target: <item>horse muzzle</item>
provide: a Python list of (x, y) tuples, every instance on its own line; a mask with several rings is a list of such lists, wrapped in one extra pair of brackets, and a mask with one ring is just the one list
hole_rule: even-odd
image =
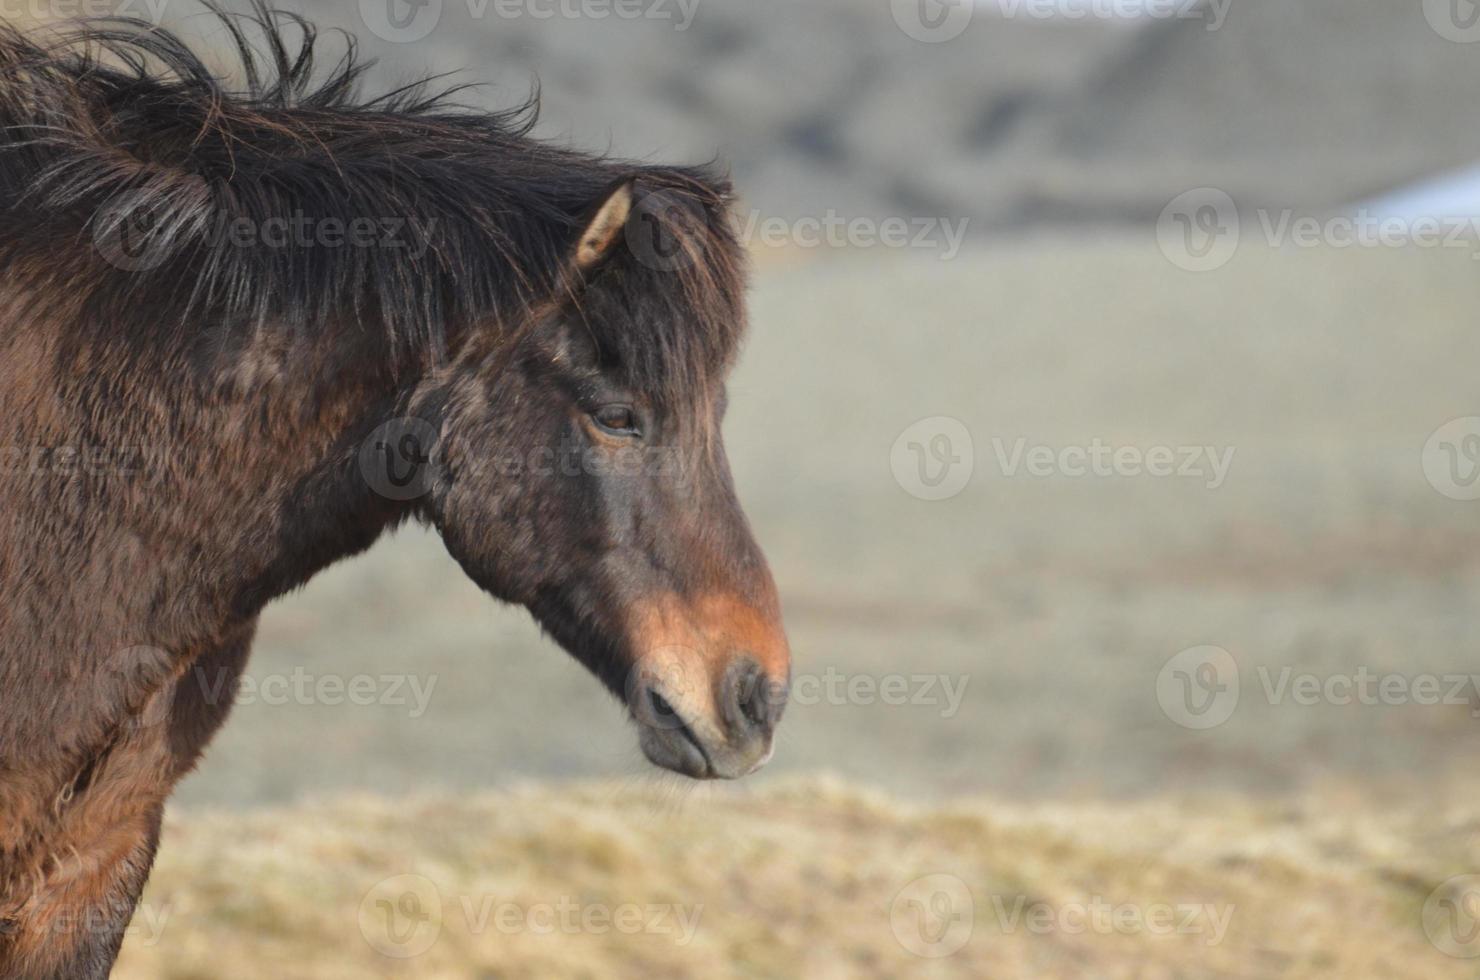
[(775, 730), (787, 702), (787, 680), (771, 678), (756, 659), (747, 654), (733, 656), (713, 683), (705, 683), (692, 668), (692, 658), (680, 658), (671, 649), (647, 658), (629, 694), (629, 706), (640, 727), (640, 746), (649, 760), (658, 766), (698, 779), (735, 779), (751, 774), (765, 765), (773, 755)]

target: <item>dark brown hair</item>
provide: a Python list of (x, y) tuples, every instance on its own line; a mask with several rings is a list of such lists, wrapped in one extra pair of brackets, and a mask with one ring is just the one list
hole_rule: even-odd
[[(433, 90), (431, 79), (368, 99), (358, 85), (368, 67), (347, 35), (343, 55), (326, 71), (318, 70), (324, 45), (312, 23), (254, 0), (250, 15), (230, 14), (207, 0), (233, 42), (238, 83), (224, 81), (175, 34), (134, 19), (94, 20), (39, 39), (0, 25), (0, 261), (42, 277), (67, 275), (66, 289), (88, 288), (82, 328), (176, 352), (194, 341), (179, 334), (205, 322), (223, 335), (264, 330), (356, 330), (355, 343), (397, 363), (439, 353), (448, 338), (474, 322), (514, 331), (564, 286), (572, 239), (612, 185), (632, 180), (643, 212), (632, 225), (667, 246), (647, 262), (640, 246), (622, 268), (625, 294), (677, 306), (595, 339), (653, 396), (674, 401), (727, 366), (742, 326), (743, 258), (730, 218), (730, 184), (711, 167), (658, 167), (587, 154), (530, 138), (538, 97), (503, 111), (480, 111), (455, 101), (467, 86)], [(221, 248), (222, 230), (235, 224), (258, 229), (275, 220), (346, 224), (369, 218), (417, 238), (409, 247), (319, 247), (297, 240)], [(72, 254), (141, 218), (148, 261), (119, 270), (93, 254), (82, 268)], [(35, 296), (54, 294), (57, 282), (33, 283)]]

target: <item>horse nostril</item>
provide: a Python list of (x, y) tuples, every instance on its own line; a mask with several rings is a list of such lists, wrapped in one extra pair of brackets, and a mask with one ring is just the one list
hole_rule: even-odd
[(759, 734), (768, 735), (775, 726), (780, 714), (780, 705), (775, 703), (774, 692), (762, 668), (752, 659), (748, 657), (738, 660), (727, 672), (725, 682), (726, 693), (724, 713), (732, 729), (739, 735)]
[(763, 684), (758, 682), (750, 685), (750, 689), (746, 692), (742, 692), (740, 707), (742, 713), (747, 720), (757, 727), (765, 727), (767, 715)]
[(656, 720), (661, 724), (670, 724), (678, 721), (678, 716), (676, 711), (668, 701), (656, 690), (650, 688), (648, 692), (650, 705)]

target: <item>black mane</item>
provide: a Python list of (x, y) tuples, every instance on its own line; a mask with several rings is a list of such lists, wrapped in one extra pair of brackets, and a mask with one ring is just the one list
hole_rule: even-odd
[[(232, 15), (207, 0), (233, 40), (238, 82), (226, 82), (175, 34), (135, 19), (92, 20), (46, 37), (0, 26), (0, 268), (36, 293), (81, 294), (87, 329), (136, 342), (149, 338), (178, 346), (206, 324), (229, 335), (271, 329), (356, 330), (397, 360), (438, 352), (450, 332), (484, 320), (510, 330), (564, 289), (572, 245), (590, 211), (622, 180), (683, 203), (645, 215), (681, 248), (686, 260), (659, 268), (626, 250), (601, 275), (666, 306), (638, 329), (597, 338), (663, 388), (689, 384), (728, 359), (742, 325), (743, 258), (731, 224), (729, 184), (709, 168), (657, 167), (591, 155), (530, 139), (538, 99), (503, 112), (480, 111), (455, 103), (458, 88), (436, 92), (425, 81), (373, 99), (361, 96), (359, 82), (370, 63), (360, 60), (350, 37), (343, 55), (326, 73), (318, 69), (322, 44), (310, 22), (254, 0), (251, 15)], [(333, 245), (333, 229), (374, 222), (374, 246)], [(140, 262), (109, 261), (108, 245), (126, 234)]]

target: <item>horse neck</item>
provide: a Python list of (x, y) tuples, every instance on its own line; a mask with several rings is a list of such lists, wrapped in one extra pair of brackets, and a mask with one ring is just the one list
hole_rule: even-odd
[(358, 448), (377, 422), (391, 415), (414, 379), (398, 378), (388, 364), (351, 364), (344, 337), (325, 336), (314, 344), (288, 346), (266, 332), (204, 366), (189, 350), (151, 351), (127, 342), (74, 344), (64, 322), (11, 322), (0, 330), (0, 449), (13, 449), (0, 465), (0, 493), (8, 503), (0, 517), (0, 594), (51, 597), (34, 608), (16, 602), (0, 608), (0, 637), (29, 633), (62, 649), (90, 643), (145, 643), (175, 651), (209, 643), (327, 565), (371, 545), (385, 528), (407, 516), (407, 506), (376, 494), (358, 472)]

